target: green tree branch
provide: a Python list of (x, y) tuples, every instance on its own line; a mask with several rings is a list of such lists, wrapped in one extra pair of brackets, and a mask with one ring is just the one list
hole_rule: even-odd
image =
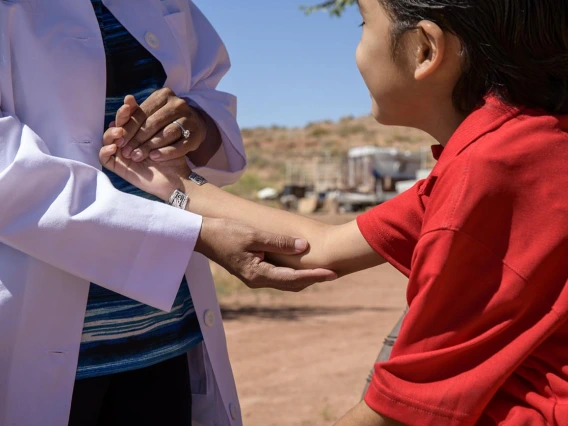
[(356, 0), (328, 0), (321, 3), (317, 4), (313, 6), (302, 7), (301, 9), (307, 14), (317, 11), (327, 11), (331, 16), (335, 16), (339, 17), (344, 12), (346, 8), (355, 4), (356, 4)]

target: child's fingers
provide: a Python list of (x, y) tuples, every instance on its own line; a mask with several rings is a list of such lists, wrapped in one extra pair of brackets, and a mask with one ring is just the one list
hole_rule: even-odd
[(135, 98), (131, 95), (127, 95), (124, 100), (124, 104), (129, 106), (131, 109), (131, 111), (133, 111), (137, 108), (139, 107), (139, 106)]
[(122, 127), (130, 120), (139, 107), (138, 103), (137, 103), (135, 98), (131, 95), (127, 95), (124, 99), (124, 103), (122, 107), (117, 111), (116, 120), (116, 125)]
[(118, 148), (116, 144), (111, 144), (113, 145), (103, 146), (99, 152), (99, 158), (100, 162), (103, 166), (111, 171), (115, 171), (116, 160), (114, 156), (117, 152)]
[(118, 127), (123, 127), (130, 119), (134, 110), (133, 109), (130, 105), (124, 104), (118, 110), (116, 114), (115, 121), (115, 126)]
[(116, 144), (119, 147), (124, 144), (124, 140), (123, 136), (124, 132), (124, 129), (120, 127), (112, 127), (107, 130), (103, 135), (103, 146), (108, 146), (112, 144)]

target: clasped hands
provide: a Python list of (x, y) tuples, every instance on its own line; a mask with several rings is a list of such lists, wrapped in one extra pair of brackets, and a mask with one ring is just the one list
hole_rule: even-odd
[[(189, 106), (185, 100), (178, 97), (169, 89), (162, 89), (155, 92), (139, 106), (133, 96), (126, 96), (124, 105), (117, 111), (115, 120), (103, 136), (103, 146), (99, 155), (102, 165), (139, 188), (164, 200), (169, 198), (174, 189), (182, 189), (182, 179), (187, 177), (191, 171), (187, 159), (198, 165), (205, 165), (221, 144), (221, 138), (215, 123), (203, 112)], [(315, 283), (337, 279), (337, 273), (323, 269), (307, 269), (297, 270), (272, 264), (266, 258), (267, 253), (299, 255), (308, 249), (308, 242), (302, 239), (264, 232), (238, 222), (222, 219), (203, 218), (203, 224), (195, 249), (222, 266), (252, 288), (273, 288), (286, 291), (300, 291)], [(184, 137), (182, 128), (191, 131), (188, 138)]]

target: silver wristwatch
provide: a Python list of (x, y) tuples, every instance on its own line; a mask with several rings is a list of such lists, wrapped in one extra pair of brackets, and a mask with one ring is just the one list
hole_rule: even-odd
[(177, 190), (174, 190), (168, 201), (168, 204), (177, 208), (184, 210), (188, 202), (188, 196), (184, 193), (183, 192), (176, 189)]
[(189, 177), (188, 178), (195, 183), (200, 186), (208, 182), (207, 181), (204, 177), (203, 177), (193, 172), (189, 175)]
[[(174, 190), (169, 199), (168, 202), (169, 205), (185, 210), (185, 208), (189, 200), (189, 198), (186, 194), (181, 191), (176, 189)], [(207, 180), (201, 176), (193, 172), (189, 175), (188, 179), (200, 186), (208, 182)]]

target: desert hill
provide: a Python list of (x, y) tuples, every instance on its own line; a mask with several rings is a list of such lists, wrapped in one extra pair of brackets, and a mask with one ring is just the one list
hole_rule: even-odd
[(304, 127), (290, 128), (275, 126), (269, 127), (247, 128), (241, 130), (248, 159), (248, 169), (238, 183), (227, 188), (232, 192), (248, 198), (253, 198), (258, 190), (268, 186), (281, 189), (286, 182), (286, 163), (301, 158), (311, 157), (315, 155), (344, 156), (350, 148), (361, 146), (395, 147), (402, 150), (417, 151), (436, 143), (430, 136), (418, 130), (401, 127), (389, 127), (378, 124), (371, 115), (359, 117), (348, 116), (336, 121), (326, 121), (310, 123)]

